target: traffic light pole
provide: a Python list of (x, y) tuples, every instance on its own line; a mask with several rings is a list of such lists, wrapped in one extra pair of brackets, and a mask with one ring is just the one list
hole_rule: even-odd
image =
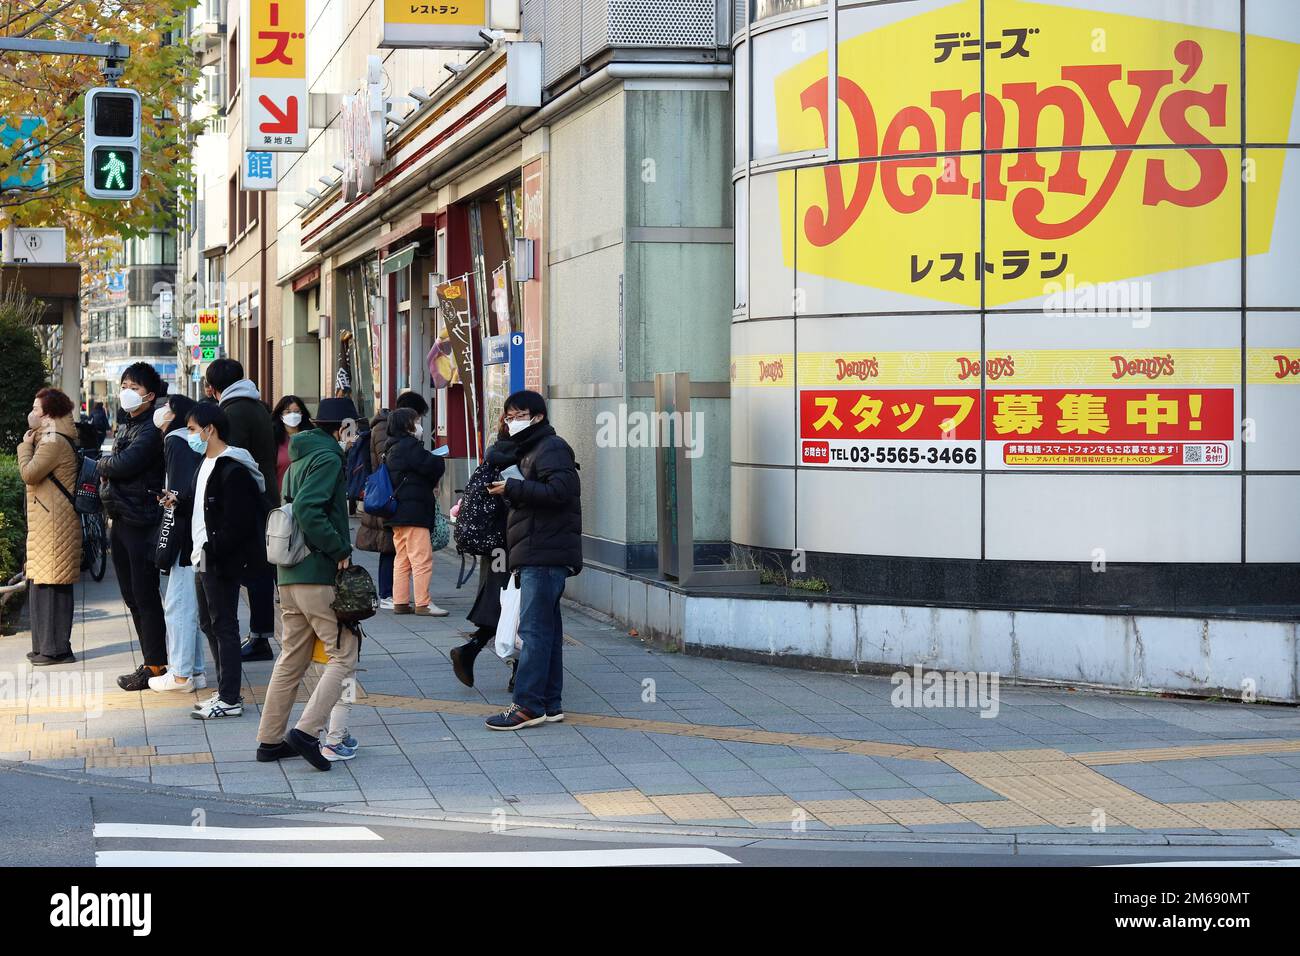
[[(46, 40), (16, 37), (0, 36), (0, 52), (17, 52), (50, 55), (86, 56), (102, 58), (104, 62), (102, 69), (107, 85), (114, 86), (122, 73), (121, 62), (129, 58), (130, 50), (127, 45), (116, 42), (106, 43)], [(6, 221), (3, 227), (3, 247), (0, 251), (0, 258), (5, 262), (13, 262), (14, 229), (12, 223)]]

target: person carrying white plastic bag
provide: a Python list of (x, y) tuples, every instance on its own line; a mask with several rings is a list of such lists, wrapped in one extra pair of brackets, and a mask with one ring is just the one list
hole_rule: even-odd
[(515, 670), (522, 645), (519, 635), (519, 625), (521, 602), (521, 591), (519, 585), (519, 574), (509, 574), (506, 586), (501, 589), (500, 612), (495, 638), (495, 648), (497, 655), (511, 666), (511, 676), (507, 690), (513, 690)]

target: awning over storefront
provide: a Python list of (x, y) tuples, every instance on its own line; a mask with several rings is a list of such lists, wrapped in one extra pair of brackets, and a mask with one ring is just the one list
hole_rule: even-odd
[(396, 272), (411, 265), (418, 247), (418, 243), (411, 243), (385, 257), (381, 265), (381, 274), (386, 275)]

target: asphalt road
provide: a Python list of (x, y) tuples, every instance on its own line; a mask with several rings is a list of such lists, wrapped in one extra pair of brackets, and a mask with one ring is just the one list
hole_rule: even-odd
[(219, 794), (163, 792), (113, 781), (0, 765), (0, 866), (283, 866), (290, 865), (397, 866), (734, 865), (758, 867), (950, 867), (1103, 866), (1191, 862), (1294, 866), (1300, 864), (1300, 839), (1272, 847), (1212, 848), (1061, 847), (991, 846), (779, 840), (752, 840), (513, 828), (497, 833), (488, 826), (311, 812), (296, 813), (232, 802)]

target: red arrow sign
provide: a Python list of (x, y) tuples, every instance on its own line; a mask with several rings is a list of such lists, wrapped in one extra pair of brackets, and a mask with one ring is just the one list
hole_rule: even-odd
[(265, 122), (259, 125), (260, 132), (271, 134), (296, 134), (298, 130), (298, 115), (297, 111), (298, 97), (289, 95), (286, 102), (286, 108), (283, 112), (270, 97), (264, 94), (259, 97), (259, 103), (275, 118), (275, 122)]

